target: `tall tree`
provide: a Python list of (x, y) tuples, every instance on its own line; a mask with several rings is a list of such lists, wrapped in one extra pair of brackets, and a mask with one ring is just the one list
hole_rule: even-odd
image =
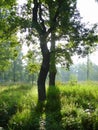
[[(57, 29), (59, 29), (60, 24), (66, 24), (64, 23), (65, 21), (67, 25), (69, 22), (70, 15), (73, 15), (70, 12), (72, 7), (72, 12), (73, 12), (76, 1), (73, 1), (69, 2), (64, 0), (60, 1), (61, 0), (55, 1), (42, 1), (34, 0), (33, 5), (34, 3), (33, 14), (33, 21), (32, 19), (33, 27), (36, 29), (39, 36), (41, 52), (42, 52), (43, 59), (41, 69), (39, 74), (38, 83), (38, 94), (39, 100), (45, 100), (46, 98), (45, 86), (45, 82), (49, 69), (49, 63), (51, 63), (50, 60), (50, 55), (49, 50), (47, 46), (47, 41), (50, 37), (49, 36), (50, 33), (52, 37), (54, 31), (55, 33)], [(52, 49), (53, 46), (52, 45), (51, 48)], [(51, 58), (52, 60), (54, 59), (52, 58)], [(66, 18), (65, 16), (66, 14)], [(64, 27), (66, 27), (65, 25)], [(55, 44), (54, 46), (55, 47)]]
[[(39, 43), (42, 55), (42, 63), (40, 71), (38, 78), (38, 99), (42, 101), (46, 99), (46, 96), (45, 83), (48, 72), (50, 71), (50, 75), (51, 79), (53, 78), (54, 80), (50, 80), (50, 84), (54, 84), (55, 78), (56, 71), (55, 62), (55, 56), (60, 54), (62, 54), (68, 62), (67, 63), (71, 62), (71, 55), (75, 52), (81, 53), (83, 52), (81, 46), (86, 46), (87, 41), (91, 38), (92, 30), (86, 29), (83, 24), (80, 23), (80, 19), (79, 14), (76, 8), (76, 0), (69, 0), (71, 1), (63, 0), (28, 0), (22, 11), (23, 16), (21, 17), (20, 22), (21, 28), (25, 28), (25, 30), (29, 32), (30, 40), (35, 38), (31, 35), (36, 36), (39, 41), (41, 43)], [(63, 39), (66, 41), (63, 46), (63, 44), (62, 43), (63, 49), (62, 47), (58, 48), (56, 48), (56, 41), (58, 41), (62, 40)], [(51, 49), (49, 50), (48, 46), (48, 42), (49, 42), (51, 43), (50, 47)], [(32, 26), (32, 27), (30, 26), (31, 24)], [(32, 20), (31, 18), (32, 16)]]
[[(60, 12), (59, 17), (56, 22), (58, 23), (55, 25), (55, 29), (52, 31), (51, 36), (51, 41), (50, 58), (50, 67), (49, 72), (50, 70), (49, 80), (49, 84), (52, 86), (56, 85), (55, 84), (56, 66), (56, 57), (59, 58), (60, 59), (59, 61), (63, 63), (64, 66), (65, 64), (68, 69), (69, 67), (69, 65), (72, 64), (72, 60), (71, 57), (76, 53), (83, 56), (87, 53), (88, 46), (92, 48), (92, 44), (94, 47), (95, 43), (93, 42), (97, 40), (97, 36), (93, 33), (95, 33), (96, 25), (95, 25), (91, 28), (87, 28), (85, 24), (81, 23), (81, 18), (79, 13), (77, 9), (76, 8), (76, 2), (75, 0), (72, 4), (72, 1), (70, 1), (68, 6), (66, 7), (68, 7), (65, 12)], [(54, 12), (54, 4), (53, 6), (52, 3), (50, 5), (52, 8), (50, 12)], [(59, 45), (58, 43), (58, 48), (55, 44), (56, 41), (58, 41), (62, 44)], [(63, 16), (60, 17), (60, 15), (61, 15)], [(71, 3), (71, 7), (70, 5)], [(55, 54), (56, 56), (55, 58)], [(61, 18), (63, 19), (60, 19)]]

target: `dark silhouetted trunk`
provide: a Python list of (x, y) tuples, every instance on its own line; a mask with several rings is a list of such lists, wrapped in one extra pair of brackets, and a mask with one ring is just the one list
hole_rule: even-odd
[(50, 72), (49, 75), (49, 86), (55, 86), (55, 84), (56, 72)]
[(90, 62), (89, 53), (88, 51), (87, 60), (87, 80), (89, 80), (90, 76), (90, 70), (89, 72), (90, 68)]
[(43, 59), (40, 71), (38, 78), (38, 100), (40, 101), (44, 101), (46, 98), (46, 93), (45, 84), (47, 76), (49, 69), (50, 55), (49, 51), (47, 47), (47, 43), (45, 38), (44, 37), (40, 39), (41, 50), (43, 58)]
[(56, 71), (56, 65), (55, 61), (56, 63), (55, 58), (55, 34), (53, 33), (51, 33), (51, 49), (50, 58), (50, 62), (49, 75), (49, 86), (55, 86), (55, 81), (57, 69)]
[(16, 82), (16, 61), (14, 59), (13, 64), (13, 82)]

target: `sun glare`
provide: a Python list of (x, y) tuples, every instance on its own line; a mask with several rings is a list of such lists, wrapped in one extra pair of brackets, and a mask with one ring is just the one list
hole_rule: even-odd
[(83, 17), (83, 21), (84, 21), (91, 23), (96, 23), (97, 22), (98, 24), (98, 3), (96, 2), (94, 1), (96, 0), (78, 0), (77, 5), (78, 8), (82, 17)]

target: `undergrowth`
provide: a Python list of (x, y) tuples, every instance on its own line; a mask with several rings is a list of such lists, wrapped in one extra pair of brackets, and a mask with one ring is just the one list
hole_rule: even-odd
[(74, 85), (70, 83), (63, 85), (59, 84), (58, 86), (54, 87), (47, 87), (47, 100), (44, 102), (38, 102), (37, 99), (37, 87), (33, 87), (29, 85), (20, 84), (22, 85), (2, 86), (0, 88), (0, 127), (4, 128), (6, 130), (98, 130), (98, 83), (86, 82), (88, 83), (78, 83), (74, 84)]

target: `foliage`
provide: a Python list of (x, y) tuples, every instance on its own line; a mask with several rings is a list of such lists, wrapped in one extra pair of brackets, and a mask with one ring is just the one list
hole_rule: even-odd
[(16, 14), (16, 9), (17, 11), (16, 7), (17, 3), (16, 5), (16, 0), (12, 0), (14, 1), (10, 0), (9, 1), (7, 0), (3, 0), (2, 2), (1, 0), (0, 7), (0, 29), (1, 27), (0, 34), (0, 42), (2, 40), (3, 42), (5, 38), (6, 40), (10, 39), (13, 34), (16, 34), (18, 27), (17, 29), (18, 25), (19, 22), (18, 17)]
[(31, 50), (28, 50), (28, 52), (26, 56), (24, 57), (27, 58), (27, 69), (31, 75), (32, 74), (37, 73), (39, 71), (40, 65), (37, 58), (38, 52), (36, 50), (35, 52)]
[(29, 63), (28, 66), (28, 68), (27, 68), (31, 74), (35, 74), (34, 73), (38, 72), (39, 68), (38, 64), (36, 63)]
[(11, 64), (11, 60), (15, 59), (15, 57), (17, 57), (19, 49), (18, 51), (18, 49), (20, 46), (18, 42), (16, 37), (14, 35), (11, 39), (5, 40), (1, 42), (0, 43), (0, 62), (1, 60), (0, 65), (0, 71), (6, 71), (4, 70), (8, 69), (9, 65)]
[(98, 83), (89, 82), (87, 83), (77, 84), (77, 86), (72, 86), (69, 84), (63, 85), (56, 87), (47, 88), (47, 100), (44, 102), (37, 102), (37, 97), (36, 88), (29, 85), (23, 85), (25, 84), (10, 86), (1, 86), (0, 93), (0, 126), (1, 126), (8, 130), (15, 130), (19, 129), (24, 130), (29, 130), (33, 129), (38, 130), (44, 129), (45, 130), (54, 130), (58, 129), (63, 130), (92, 130), (97, 130), (98, 126), (98, 117), (97, 119), (98, 113), (98, 107), (97, 103), (98, 99), (98, 88), (97, 90)]
[[(27, 34), (25, 39), (27, 44), (29, 43), (33, 44), (37, 43), (39, 44), (38, 40), (40, 41), (43, 34), (43, 37), (45, 33), (45, 35), (47, 43), (50, 42), (50, 47), (55, 43), (51, 43), (51, 36), (50, 35), (54, 34), (54, 40), (55, 42), (58, 41), (58, 45), (55, 45), (55, 50), (51, 50), (56, 52), (56, 61), (63, 64), (64, 65), (66, 65), (66, 67), (70, 67), (68, 66), (73, 63), (72, 62), (71, 56), (75, 54), (76, 53), (83, 56), (87, 55), (88, 51), (88, 48), (94, 48), (95, 45), (96, 47), (95, 41), (96, 43), (98, 39), (96, 34), (95, 34), (97, 26), (98, 25), (94, 25), (90, 28), (87, 28), (85, 24), (81, 22), (81, 18), (76, 6), (77, 2), (76, 0), (67, 1), (63, 0), (61, 1), (63, 2), (58, 1), (54, 0), (56, 1), (49, 0), (51, 1), (43, 0), (39, 1), (35, 0), (35, 1), (30, 0), (23, 5), (22, 5), (20, 13), (21, 13), (21, 18), (18, 14), (20, 22), (20, 28), (21, 32), (25, 32), (25, 30)], [(32, 12), (33, 9), (33, 14)]]
[(0, 5), (0, 62), (1, 60), (0, 65), (0, 72), (5, 71), (9, 66), (10, 63), (11, 65), (11, 60), (13, 60), (16, 56), (17, 58), (18, 52), (17, 47), (19, 50), (20, 45), (19, 43), (16, 35), (17, 31), (17, 27), (16, 23), (17, 25), (16, 18), (16, 0), (3, 0), (3, 1), (1, 0)]

